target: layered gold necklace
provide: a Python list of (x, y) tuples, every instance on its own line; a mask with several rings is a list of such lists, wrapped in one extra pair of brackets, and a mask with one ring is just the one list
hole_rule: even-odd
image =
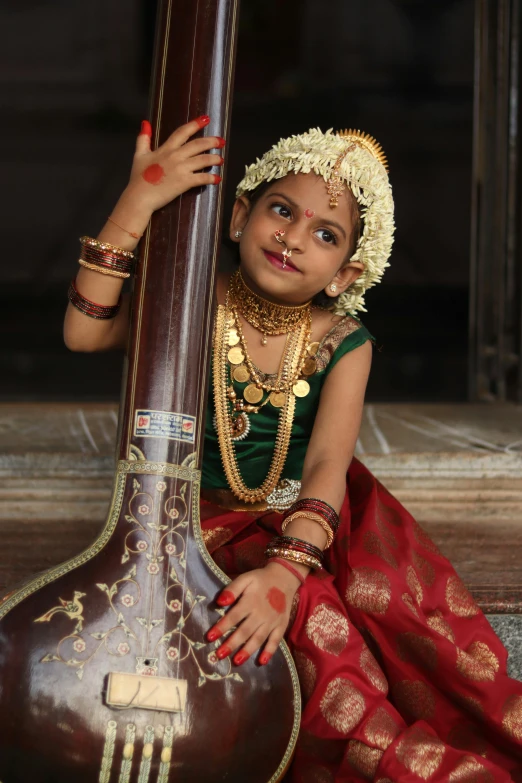
[[(310, 344), (311, 322), (311, 303), (294, 308), (271, 304), (246, 288), (238, 271), (232, 278), (224, 306), (220, 305), (217, 312), (214, 339), (213, 377), (215, 408), (215, 423), (226, 479), (233, 493), (241, 500), (252, 503), (266, 499), (278, 485), (288, 452), (297, 396), (305, 397), (311, 389), (306, 378), (316, 370), (315, 354), (319, 343)], [(279, 420), (273, 456), (267, 476), (259, 488), (248, 488), (244, 482), (237, 463), (234, 442), (245, 438), (251, 429), (248, 414), (256, 414), (267, 403), (280, 410)], [(239, 314), (265, 335), (288, 333), (278, 373), (274, 380), (264, 379), (251, 360), (241, 325)], [(241, 397), (234, 388), (234, 381), (247, 384)], [(244, 295), (244, 288), (249, 293), (248, 297)]]
[(245, 283), (240, 270), (232, 275), (229, 286), (229, 294), (237, 309), (246, 321), (262, 333), (262, 345), (267, 345), (267, 335), (279, 335), (294, 330), (310, 317), (311, 309), (311, 300), (302, 305), (294, 306), (277, 305), (255, 294)]

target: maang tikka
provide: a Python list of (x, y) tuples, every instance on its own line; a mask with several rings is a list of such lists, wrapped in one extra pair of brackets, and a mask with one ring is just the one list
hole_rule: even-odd
[(292, 250), (287, 248), (286, 242), (281, 238), (287, 233), (283, 230), (276, 230), (274, 233), (277, 242), (284, 245), (285, 247), (282, 253), (283, 257), (283, 268), (285, 268), (288, 260), (292, 254)]

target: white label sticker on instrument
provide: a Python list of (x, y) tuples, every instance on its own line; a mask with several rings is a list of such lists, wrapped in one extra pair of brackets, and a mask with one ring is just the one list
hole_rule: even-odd
[(161, 411), (149, 410), (136, 410), (135, 415), (134, 435), (141, 437), (164, 438), (195, 444), (195, 429), (196, 421), (195, 417), (185, 414), (173, 413)]

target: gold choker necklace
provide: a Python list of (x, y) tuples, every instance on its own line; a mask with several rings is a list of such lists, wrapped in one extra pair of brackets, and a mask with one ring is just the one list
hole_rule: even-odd
[(280, 335), (299, 329), (304, 322), (309, 320), (311, 311), (311, 300), (302, 305), (294, 306), (277, 305), (255, 294), (245, 283), (239, 270), (232, 275), (229, 286), (229, 292), (234, 306), (250, 325), (259, 330), (263, 336), (261, 341), (263, 345), (267, 345), (267, 335)]

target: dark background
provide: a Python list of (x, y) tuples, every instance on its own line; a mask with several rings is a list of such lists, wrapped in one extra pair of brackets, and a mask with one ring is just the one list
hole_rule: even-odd
[[(474, 5), (473, 0), (263, 0), (242, 0), (232, 128), (226, 149), (227, 220), (235, 186), (247, 164), (283, 136), (312, 128), (360, 128), (378, 138), (388, 156), (397, 209), (397, 239), (384, 282), (367, 293), (367, 313), (361, 317), (378, 340), (367, 399), (375, 401), (465, 401), (467, 396), (469, 256), (473, 101)], [(89, 3), (72, 0), (4, 0), (0, 12), (3, 43), (0, 51), (2, 188), (3, 256), (0, 271), (0, 310), (2, 321), (0, 400), (118, 400), (123, 359), (120, 354), (72, 354), (63, 345), (61, 330), (68, 282), (76, 271), (80, 234), (97, 235), (126, 183), (140, 121), (147, 116), (148, 90), (155, 12), (155, 0), (93, 0)]]

